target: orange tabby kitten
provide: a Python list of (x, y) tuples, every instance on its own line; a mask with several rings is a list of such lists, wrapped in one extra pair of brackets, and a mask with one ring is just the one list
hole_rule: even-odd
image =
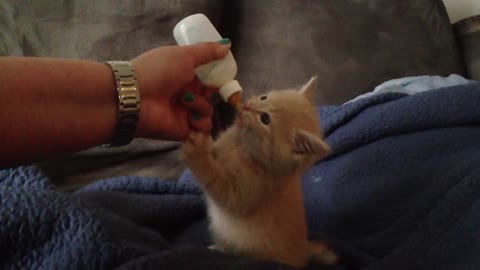
[(313, 99), (318, 84), (315, 76), (305, 85), (298, 90), (273, 91), (261, 96), (252, 98), (244, 103), (244, 109), (240, 111), (234, 124), (214, 142), (210, 136), (192, 132), (183, 147), (182, 154), (184, 160), (198, 180), (206, 196), (211, 231), (215, 249), (264, 260), (271, 260), (299, 267), (305, 266), (310, 258), (322, 263), (331, 264), (336, 263), (337, 257), (324, 243), (308, 241), (305, 212), (302, 197), (302, 185), (301, 176), (313, 163), (326, 155), (331, 150), (323, 139)]

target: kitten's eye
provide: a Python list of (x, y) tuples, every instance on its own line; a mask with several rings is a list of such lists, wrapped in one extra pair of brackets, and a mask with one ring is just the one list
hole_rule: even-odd
[(260, 100), (266, 100), (267, 98), (267, 96), (265, 95), (261, 96), (260, 95)]
[(270, 122), (270, 117), (268, 113), (263, 113), (260, 115), (260, 119), (261, 121), (264, 125), (268, 125)]

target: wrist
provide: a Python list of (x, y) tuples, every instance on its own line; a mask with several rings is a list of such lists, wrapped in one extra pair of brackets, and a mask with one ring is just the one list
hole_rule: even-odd
[(136, 133), (140, 114), (140, 94), (139, 87), (133, 65), (127, 61), (109, 61), (105, 63), (110, 67), (113, 74), (114, 83), (115, 87), (114, 87), (117, 99), (117, 117), (113, 135), (108, 146), (122, 146), (130, 143), (133, 139)]
[(151, 123), (155, 120), (150, 118), (152, 118), (152, 109), (162, 109), (162, 106), (152, 101), (156, 98), (150, 94), (152, 93), (151, 88), (152, 83), (148, 81), (148, 71), (145, 71), (145, 65), (143, 65), (135, 58), (130, 61), (132, 66), (135, 71), (135, 75), (137, 80), (138, 88), (141, 98), (141, 108), (138, 119), (137, 126), (134, 136), (137, 137), (147, 138), (154, 137), (151, 133)]

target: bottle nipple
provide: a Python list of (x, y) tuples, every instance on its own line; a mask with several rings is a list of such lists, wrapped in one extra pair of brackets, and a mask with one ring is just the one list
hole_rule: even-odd
[(223, 85), (219, 90), (220, 94), (223, 98), (225, 101), (234, 106), (237, 111), (238, 111), (242, 110), (243, 106), (243, 99), (241, 94), (242, 92), (242, 88), (239, 83), (235, 80), (231, 80)]
[(235, 93), (229, 97), (227, 102), (232, 105), (234, 106), (237, 111), (241, 111), (243, 108), (243, 104), (241, 92), (237, 92)]

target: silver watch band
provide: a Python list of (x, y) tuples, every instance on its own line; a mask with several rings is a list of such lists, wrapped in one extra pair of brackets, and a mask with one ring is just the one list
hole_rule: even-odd
[(108, 61), (107, 63), (112, 69), (114, 75), (117, 93), (118, 93), (118, 113), (117, 122), (114, 135), (109, 145), (107, 146), (120, 146), (128, 144), (133, 140), (136, 130), (139, 117), (140, 107), (140, 96), (137, 79), (136, 78), (134, 69), (129, 61)]

